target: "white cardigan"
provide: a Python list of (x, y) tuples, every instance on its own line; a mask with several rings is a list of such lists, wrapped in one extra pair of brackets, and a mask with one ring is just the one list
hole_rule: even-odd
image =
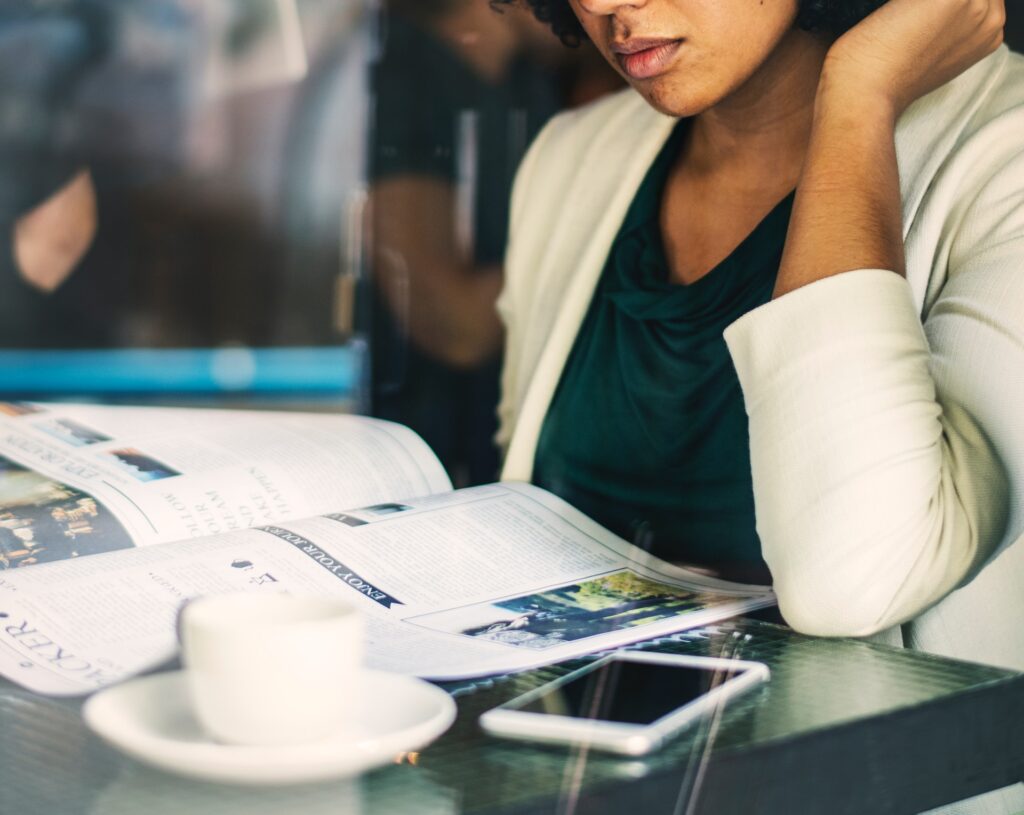
[[(724, 333), (743, 389), (749, 423), (757, 528), (785, 618), (797, 629), (820, 635), (868, 635), (907, 621), (897, 640), (931, 651), (1024, 670), (1024, 538), (1024, 464), (1024, 59), (1003, 48), (912, 106), (899, 121), (896, 138), (901, 180), (907, 279), (885, 270), (855, 270), (805, 286), (750, 312)], [(555, 119), (539, 136), (521, 166), (514, 190), (505, 287), (498, 306), (508, 329), (498, 441), (506, 448), (504, 480), (530, 480), (539, 432), (612, 243), (635, 192), (676, 121), (651, 109), (636, 92), (626, 91)]]

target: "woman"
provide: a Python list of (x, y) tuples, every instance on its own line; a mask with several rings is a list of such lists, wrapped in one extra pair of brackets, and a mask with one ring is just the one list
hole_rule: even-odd
[[(661, 556), (716, 566), (769, 567), (785, 620), (801, 631), (825, 635), (869, 635), (903, 624), (906, 644), (1024, 669), (1024, 638), (1014, 621), (1024, 567), (1022, 487), (1024, 474), (1024, 281), (1024, 60), (1002, 47), (1003, 0), (900, 0), (834, 3), (817, 0), (530, 0), (564, 38), (587, 35), (633, 89), (555, 120), (542, 132), (523, 163), (514, 189), (506, 286), (499, 303), (508, 331), (499, 439), (507, 448), (504, 479), (535, 480)], [(999, 563), (977, 574), (1000, 551)]]

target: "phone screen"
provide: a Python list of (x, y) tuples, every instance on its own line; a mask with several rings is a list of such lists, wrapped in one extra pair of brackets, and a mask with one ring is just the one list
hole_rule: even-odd
[(636, 724), (649, 724), (696, 699), (711, 689), (742, 673), (741, 669), (724, 671), (623, 660), (612, 660), (522, 705), (509, 705), (525, 712), (551, 714), (577, 718)]

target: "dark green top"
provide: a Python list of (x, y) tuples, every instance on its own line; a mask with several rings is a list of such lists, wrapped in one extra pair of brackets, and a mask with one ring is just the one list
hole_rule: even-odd
[(738, 565), (741, 572), (764, 568), (755, 527), (747, 421), (741, 389), (723, 337), (724, 328), (745, 313), (769, 301), (780, 262), (792, 204), (792, 194), (779, 203), (729, 257), (692, 285), (672, 284), (659, 226), (659, 213), (665, 181), (686, 132), (685, 121), (679, 124), (642, 182), (615, 241), (542, 428), (535, 461), (534, 482), (559, 495), (614, 532), (665, 559), (717, 566)]

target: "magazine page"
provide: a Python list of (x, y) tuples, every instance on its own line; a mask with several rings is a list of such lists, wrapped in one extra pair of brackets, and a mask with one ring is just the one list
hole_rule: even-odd
[(321, 513), (337, 507), (373, 503), (398, 495), (428, 494), (452, 489), (441, 464), (417, 435), (401, 425), (355, 416), (275, 412), (0, 403), (0, 570), (181, 539), (195, 538)]
[(768, 588), (740, 586), (699, 577), (660, 561), (617, 538), (551, 494), (527, 485), (500, 484), (398, 502), (388, 502), (288, 523), (273, 524), (196, 541), (185, 541), (0, 573), (0, 673), (34, 691), (58, 695), (81, 694), (168, 661), (176, 653), (176, 618), (181, 605), (194, 596), (238, 590), (324, 594), (346, 597), (365, 614), (368, 667), (441, 680), (521, 670), (703, 624), (774, 602)]

